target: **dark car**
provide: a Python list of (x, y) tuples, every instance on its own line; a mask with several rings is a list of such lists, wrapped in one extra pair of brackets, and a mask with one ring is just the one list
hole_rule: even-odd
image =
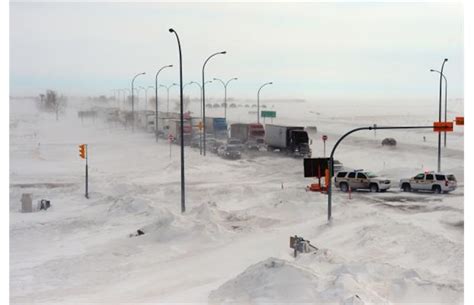
[(219, 147), (217, 152), (219, 156), (220, 156), (227, 159), (240, 159), (241, 157), (241, 147), (236, 145), (230, 145), (226, 144), (228, 145), (223, 145)]
[(237, 138), (230, 138), (227, 140), (227, 144), (230, 145), (239, 146), (242, 150), (244, 147), (244, 146), (241, 140)]

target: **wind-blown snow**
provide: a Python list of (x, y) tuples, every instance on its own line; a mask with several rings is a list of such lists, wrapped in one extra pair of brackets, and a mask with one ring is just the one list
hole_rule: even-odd
[[(224, 160), (210, 153), (204, 159), (196, 149), (186, 148), (186, 213), (180, 214), (180, 177), (179, 146), (172, 145), (172, 157), (165, 139), (155, 143), (153, 135), (138, 129), (133, 132), (120, 125), (97, 118), (80, 121), (76, 111), (89, 105), (85, 102), (71, 100), (66, 114), (56, 121), (54, 115), (37, 112), (32, 100), (10, 100), (10, 294), (12, 304), (130, 303), (220, 303), (402, 304), (463, 304), (464, 209), (463, 130), (459, 126), (448, 137), (448, 148), (443, 151), (442, 167), (458, 177), (458, 189), (451, 194), (403, 193), (397, 187), (398, 180), (435, 167), (437, 137), (432, 131), (362, 132), (349, 137), (339, 147), (335, 157), (349, 167), (366, 169), (393, 179), (392, 189), (385, 193), (354, 192), (351, 199), (344, 193), (334, 190), (333, 219), (329, 224), (326, 219), (327, 197), (323, 194), (306, 192), (304, 188), (315, 180), (303, 177), (303, 161), (271, 154), (249, 155), (238, 161)], [(436, 113), (426, 104), (381, 106), (373, 104), (353, 105), (325, 104), (321, 102), (294, 105), (274, 104), (278, 117), (273, 122), (318, 127), (312, 146), (314, 156), (322, 156), (321, 134), (328, 134), (327, 155), (337, 138), (351, 128), (376, 124), (431, 124)], [(52, 201), (50, 210), (31, 213), (20, 213), (21, 193), (31, 193), (34, 201), (44, 198)], [(289, 237), (296, 234), (303, 236), (319, 248), (319, 252), (300, 255), (295, 259), (289, 245)], [(84, 161), (79, 158), (77, 144), (89, 144), (90, 199), (84, 198)], [(248, 107), (228, 110), (230, 121), (252, 121)], [(379, 144), (384, 137), (396, 137), (397, 148), (385, 149)], [(453, 101), (451, 115), (459, 115), (463, 108)], [(208, 115), (221, 115), (221, 109), (210, 109)], [(136, 236), (138, 229), (146, 234)]]

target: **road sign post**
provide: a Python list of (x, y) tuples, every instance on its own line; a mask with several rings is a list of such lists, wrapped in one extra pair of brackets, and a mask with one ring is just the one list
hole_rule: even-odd
[(169, 156), (171, 160), (171, 151), (172, 143), (174, 140), (174, 138), (172, 134), (169, 134), (168, 138), (169, 142)]
[(271, 122), (273, 122), (273, 118), (276, 118), (276, 111), (268, 111), (262, 110), (261, 113), (261, 117), (263, 117), (264, 119), (264, 124), (265, 122), (265, 118), (270, 118), (271, 118)]
[(326, 140), (328, 139), (327, 135), (323, 135), (322, 137), (324, 148), (323, 156), (325, 159), (326, 155)]

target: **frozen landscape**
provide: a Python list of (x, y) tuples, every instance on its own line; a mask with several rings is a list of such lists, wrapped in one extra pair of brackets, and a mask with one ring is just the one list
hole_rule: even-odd
[[(153, 134), (108, 122), (100, 118), (80, 120), (76, 112), (93, 106), (85, 100), (71, 99), (57, 122), (53, 114), (38, 111), (32, 99), (10, 99), (10, 298), (12, 304), (136, 304), (140, 303), (263, 304), (462, 304), (464, 292), (464, 128), (458, 125), (448, 136), (448, 147), (442, 151), (442, 170), (456, 175), (459, 187), (449, 194), (405, 193), (399, 190), (398, 181), (424, 171), (436, 169), (437, 134), (429, 130), (358, 132), (344, 140), (334, 156), (349, 168), (362, 168), (390, 178), (393, 186), (385, 193), (353, 192), (351, 197), (335, 188), (333, 195), (333, 220), (327, 222), (327, 195), (305, 190), (315, 179), (303, 177), (303, 160), (269, 153), (245, 155), (239, 160), (226, 160), (210, 153), (204, 158), (197, 149), (186, 147), (186, 213), (180, 213), (180, 166), (178, 145), (170, 145), (162, 138), (156, 144)], [(305, 101), (291, 103), (264, 101), (268, 108), (278, 112), (274, 123), (317, 127), (317, 133), (311, 133), (313, 157), (323, 157), (321, 135), (328, 135), (327, 154), (341, 135), (353, 128), (374, 125), (430, 125), (437, 117), (437, 99), (425, 101)], [(46, 211), (21, 214), (21, 193), (31, 193), (34, 200), (50, 199), (52, 207)], [(293, 250), (289, 248), (289, 238), (295, 234), (309, 240), (319, 250), (293, 257)], [(78, 144), (87, 143), (89, 148), (90, 199), (84, 198), (84, 161), (78, 157)], [(228, 109), (228, 122), (254, 122), (256, 117), (246, 108)], [(463, 114), (463, 101), (452, 99), (449, 105), (448, 119)], [(398, 140), (395, 148), (382, 147), (381, 142), (387, 136)], [(208, 109), (208, 116), (223, 116), (221, 109)], [(198, 113), (198, 104), (191, 104), (191, 110)], [(134, 236), (137, 230), (144, 231), (144, 235)]]

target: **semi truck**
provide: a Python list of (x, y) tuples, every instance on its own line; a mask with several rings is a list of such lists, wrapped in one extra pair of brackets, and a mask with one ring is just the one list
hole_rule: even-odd
[(276, 151), (278, 150), (287, 154), (297, 157), (311, 157), (311, 150), (309, 146), (310, 140), (307, 133), (304, 129), (304, 127), (296, 126), (284, 126), (280, 125), (266, 124), (265, 127), (265, 143), (269, 151)]
[[(179, 144), (181, 140), (180, 141), (181, 131), (181, 124), (180, 120), (169, 120), (168, 123), (169, 128), (168, 130), (168, 134), (165, 136), (169, 136), (169, 135), (173, 136), (175, 142)], [(191, 122), (188, 120), (184, 120), (183, 135), (184, 135), (183, 140), (184, 138), (184, 145), (190, 145), (192, 134), (192, 129)]]
[(214, 135), (215, 138), (227, 138), (228, 134), (227, 127), (226, 119), (222, 118), (206, 117), (205, 126), (206, 130), (206, 134), (210, 134)]
[(263, 146), (264, 142), (265, 130), (262, 124), (254, 123), (235, 123), (230, 125), (230, 137), (239, 139), (248, 149), (259, 149), (259, 147)]

